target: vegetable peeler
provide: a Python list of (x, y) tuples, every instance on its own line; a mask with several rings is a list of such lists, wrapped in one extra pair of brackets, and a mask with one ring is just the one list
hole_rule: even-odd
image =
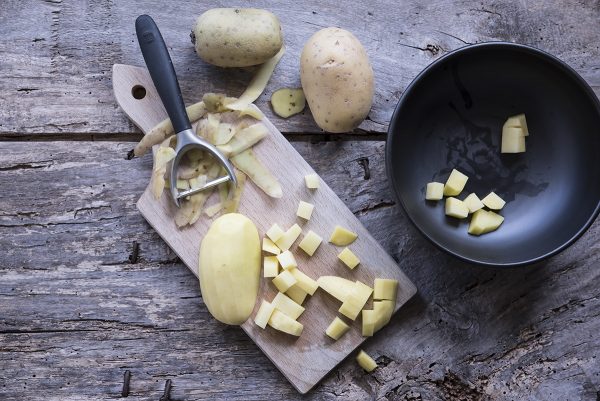
[[(236, 186), (237, 180), (233, 167), (227, 158), (214, 146), (195, 134), (192, 129), (188, 118), (175, 71), (163, 38), (154, 20), (149, 15), (141, 15), (136, 20), (135, 24), (137, 36), (141, 51), (153, 82), (170, 119), (177, 137), (176, 154), (171, 164), (170, 171), (170, 191), (174, 202), (179, 208), (181, 199), (223, 183), (230, 181)], [(179, 192), (176, 186), (179, 163), (183, 155), (194, 148), (203, 150), (213, 156), (224, 168), (227, 175), (212, 180), (199, 187)]]

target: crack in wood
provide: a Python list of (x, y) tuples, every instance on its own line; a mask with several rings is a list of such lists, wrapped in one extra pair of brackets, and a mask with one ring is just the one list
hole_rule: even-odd
[[(47, 228), (52, 226), (75, 225), (88, 225), (92, 222), (88, 221), (66, 221), (64, 222), (59, 222), (37, 223), (10, 224), (0, 224), (0, 227), (4, 228), (23, 227), (36, 227)], [(94, 222), (102, 221), (106, 221), (117, 220), (123, 217), (121, 216), (114, 216), (110, 217), (100, 217)]]
[(37, 169), (41, 169), (46, 168), (54, 164), (54, 160), (43, 160), (43, 161), (24, 163), (19, 163), (11, 165), (4, 167), (0, 167), (0, 171), (13, 171), (18, 170)]
[(369, 205), (366, 207), (354, 212), (356, 214), (360, 215), (368, 213), (376, 210), (395, 206), (396, 203), (392, 201), (382, 201), (373, 205)]
[[(102, 132), (86, 133), (64, 132), (43, 132), (34, 134), (30, 134), (14, 132), (0, 132), (0, 142), (22, 142), (72, 141), (93, 142), (97, 141), (112, 142), (139, 142), (143, 135), (136, 132)], [(374, 131), (366, 131), (357, 129), (350, 133), (333, 134), (322, 132), (300, 132), (290, 131), (281, 133), (291, 142), (309, 142), (313, 143), (326, 142), (353, 141), (385, 141), (388, 134)]]
[(363, 179), (365, 180), (369, 180), (371, 176), (371, 175), (369, 167), (369, 161), (368, 157), (362, 157), (358, 159), (357, 160), (357, 161), (364, 171)]

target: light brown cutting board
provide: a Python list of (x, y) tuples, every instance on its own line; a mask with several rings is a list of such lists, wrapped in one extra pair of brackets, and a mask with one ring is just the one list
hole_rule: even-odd
[[(275, 222), (285, 229), (298, 222), (305, 234), (311, 229), (325, 239), (312, 258), (296, 248), (303, 234), (292, 248), (301, 270), (316, 280), (321, 275), (338, 275), (354, 280), (360, 280), (372, 286), (375, 277), (398, 279), (399, 287), (396, 311), (416, 293), (415, 286), (327, 184), (322, 181), (319, 190), (313, 191), (306, 188), (303, 176), (315, 172), (271, 122), (265, 119), (265, 123), (271, 134), (255, 147), (256, 154), (281, 183), (284, 195), (281, 199), (271, 199), (248, 180), (243, 192), (240, 212), (254, 221), (261, 235)], [(306, 310), (298, 320), (305, 326), (299, 339), (268, 327), (264, 330), (257, 327), (252, 318), (240, 327), (245, 331), (299, 392), (306, 393), (365, 340), (361, 333), (359, 316), (348, 333), (337, 342), (325, 336), (325, 329), (336, 316), (340, 303), (320, 290), (304, 302)], [(199, 245), (212, 220), (204, 216), (192, 227), (178, 230), (173, 219), (175, 208), (166, 190), (159, 202), (153, 198), (148, 187), (139, 199), (137, 207), (150, 224), (197, 277)], [(134, 123), (145, 133), (167, 116), (146, 69), (125, 65), (113, 65), (113, 88), (117, 102)], [(357, 232), (360, 237), (349, 247), (362, 261), (352, 272), (336, 258), (341, 249), (327, 242), (333, 227), (338, 224)], [(311, 219), (305, 223), (295, 215), (300, 199), (316, 205)], [(269, 279), (262, 279), (257, 305), (265, 298), (270, 301), (277, 292)], [(146, 89), (145, 97), (139, 100), (133, 97), (132, 89), (139, 85)], [(198, 88), (199, 98), (203, 89)]]

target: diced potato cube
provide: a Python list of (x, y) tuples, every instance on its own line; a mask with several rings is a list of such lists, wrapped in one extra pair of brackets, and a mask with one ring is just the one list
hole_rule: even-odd
[(301, 227), (297, 224), (295, 224), (287, 230), (277, 241), (275, 241), (276, 245), (283, 251), (288, 250), (293, 244), (301, 233), (302, 232)]
[(362, 336), (371, 336), (374, 334), (378, 316), (374, 310), (362, 310)]
[(445, 205), (445, 214), (457, 218), (462, 219), (467, 217), (469, 213), (468, 207), (460, 200), (456, 198), (452, 197), (447, 197)]
[(326, 330), (326, 335), (335, 340), (339, 340), (351, 327), (338, 317), (335, 317)]
[(335, 276), (322, 276), (318, 278), (317, 282), (320, 288), (321, 288), (335, 298), (342, 302), (346, 300), (354, 288), (355, 283), (350, 280), (341, 277)]
[(265, 329), (268, 322), (275, 308), (272, 304), (264, 300), (263, 299), (260, 307), (254, 319), (256, 324), (263, 329)]
[(304, 312), (305, 308), (298, 304), (283, 293), (278, 292), (274, 299), (272, 300), (271, 304), (278, 310), (284, 313), (291, 318), (295, 320)]
[(276, 288), (281, 292), (285, 292), (292, 286), (297, 283), (297, 279), (291, 274), (289, 270), (284, 270), (276, 276), (272, 281)]
[(373, 300), (391, 300), (395, 302), (397, 294), (398, 281), (393, 279), (386, 279), (376, 278), (374, 281), (374, 289)]
[(275, 309), (272, 314), (268, 322), (268, 325), (275, 329), (286, 333), (292, 335), (296, 336), (300, 336), (303, 330), (303, 325), (295, 320), (291, 318), (279, 310)]
[(281, 251), (280, 250), (271, 239), (270, 239), (266, 237), (264, 239), (263, 237), (262, 250), (264, 251), (274, 255), (278, 255)]
[(275, 277), (278, 275), (279, 271), (279, 265), (278, 260), (276, 256), (266, 256), (265, 258), (264, 256), (263, 273), (264, 278)]
[(503, 126), (503, 130), (505, 126), (506, 127), (518, 127), (522, 129), (524, 137), (525, 136), (529, 136), (529, 133), (525, 115), (526, 114), (522, 113), (517, 115), (509, 117), (506, 121)]
[(299, 244), (299, 248), (301, 249), (310, 256), (312, 256), (320, 245), (322, 241), (322, 238), (311, 230), (304, 237)]
[(295, 284), (286, 291), (285, 294), (298, 304), (302, 305), (305, 299), (308, 294), (303, 290), (296, 284)]
[(310, 174), (305, 176), (305, 179), (306, 187), (310, 189), (318, 189), (320, 185), (319, 175), (315, 174)]
[(385, 300), (378, 301), (373, 301), (373, 309), (377, 317), (376, 324), (375, 322), (374, 332), (378, 331), (387, 324), (388, 324), (394, 311), (395, 305), (395, 301)]
[(453, 169), (449, 177), (444, 186), (443, 195), (448, 196), (455, 196), (460, 194), (464, 188), (468, 179), (466, 175), (455, 169)]
[(504, 217), (496, 213), (491, 211), (487, 211), (488, 221), (488, 223), (483, 232), (484, 235), (484, 233), (488, 233), (494, 231), (503, 223), (504, 219)]
[(474, 213), (469, 226), (468, 230), (469, 234), (475, 235), (479, 235), (483, 234), (488, 233), (497, 229), (504, 221), (504, 217), (493, 212), (481, 209)]
[(314, 205), (300, 200), (299, 205), (297, 211), (297, 216), (302, 218), (306, 220), (310, 220), (312, 213), (314, 209)]
[(360, 262), (359, 258), (348, 248), (344, 248), (338, 255), (338, 257), (345, 265), (351, 269), (354, 269)]
[(366, 372), (370, 372), (372, 371), (378, 366), (376, 362), (366, 353), (362, 350), (361, 349), (359, 353), (356, 358), (356, 359), (358, 363)]
[(444, 184), (437, 182), (431, 182), (427, 184), (426, 188), (426, 192), (425, 199), (428, 200), (440, 200), (443, 198)]
[(291, 268), (289, 271), (293, 276), (297, 282), (297, 286), (312, 296), (319, 286), (318, 286), (317, 282), (296, 268)]
[(472, 193), (466, 197), (463, 201), (463, 202), (467, 207), (468, 208), (470, 213), (473, 213), (478, 210), (484, 207), (484, 205), (474, 192)]
[(334, 227), (334, 230), (331, 235), (329, 241), (331, 243), (338, 246), (346, 246), (351, 244), (358, 236), (357, 234), (338, 225)]
[(266, 233), (266, 234), (273, 242), (277, 242), (284, 234), (285, 233), (278, 224), (274, 223), (271, 227)]
[(373, 289), (360, 281), (356, 281), (353, 290), (345, 300), (341, 306), (338, 311), (354, 321), (367, 302), (370, 296), (373, 291)]
[(276, 256), (282, 268), (286, 270), (290, 269), (294, 267), (297, 267), (297, 263), (292, 253), (288, 250), (287, 250)]
[(493, 192), (492, 192), (482, 199), (482, 203), (487, 207), (490, 209), (494, 210), (498, 210), (502, 209), (505, 205), (506, 203), (503, 199)]
[(502, 133), (501, 148), (501, 153), (521, 153), (526, 151), (526, 146), (525, 137), (524, 133), (522, 129), (518, 127), (507, 127), (503, 129)]

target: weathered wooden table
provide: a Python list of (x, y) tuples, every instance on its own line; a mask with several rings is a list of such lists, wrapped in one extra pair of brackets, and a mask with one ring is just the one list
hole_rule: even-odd
[[(123, 156), (142, 135), (117, 107), (111, 92), (110, 72), (113, 63), (144, 65), (134, 34), (134, 18), (143, 12), (154, 16), (168, 42), (187, 102), (197, 100), (206, 90), (239, 94), (251, 78), (251, 71), (226, 71), (203, 64), (195, 55), (187, 34), (197, 14), (223, 2), (4, 0), (0, 6), (0, 293), (0, 397), (4, 400), (94, 400), (121, 397), (125, 371), (131, 371), (129, 399), (160, 399), (167, 379), (172, 380), (171, 397), (178, 400), (219, 399), (296, 399), (301, 398), (241, 330), (216, 323), (203, 305), (197, 282), (137, 212), (135, 202), (149, 181), (151, 159), (126, 161)], [(383, 157), (385, 133), (392, 110), (406, 86), (425, 65), (446, 52), (469, 43), (491, 40), (517, 41), (547, 50), (571, 64), (600, 95), (600, 4), (590, 1), (471, 2), (458, 0), (442, 2), (382, 2), (288, 1), (235, 4), (271, 9), (282, 20), (288, 50), (258, 106), (267, 111), (270, 92), (282, 86), (299, 86), (298, 59), (303, 44), (318, 28), (336, 25), (352, 30), (366, 46), (375, 70), (377, 93), (369, 119), (354, 134), (321, 135), (308, 114), (287, 120), (271, 119), (393, 256), (421, 291), (385, 329), (366, 343), (366, 350), (377, 357), (381, 368), (367, 375), (349, 358), (306, 398), (352, 400), (377, 399), (402, 400), (600, 400), (600, 221), (571, 248), (546, 262), (516, 270), (493, 270), (466, 265), (436, 250), (411, 227), (395, 202), (386, 180)]]

